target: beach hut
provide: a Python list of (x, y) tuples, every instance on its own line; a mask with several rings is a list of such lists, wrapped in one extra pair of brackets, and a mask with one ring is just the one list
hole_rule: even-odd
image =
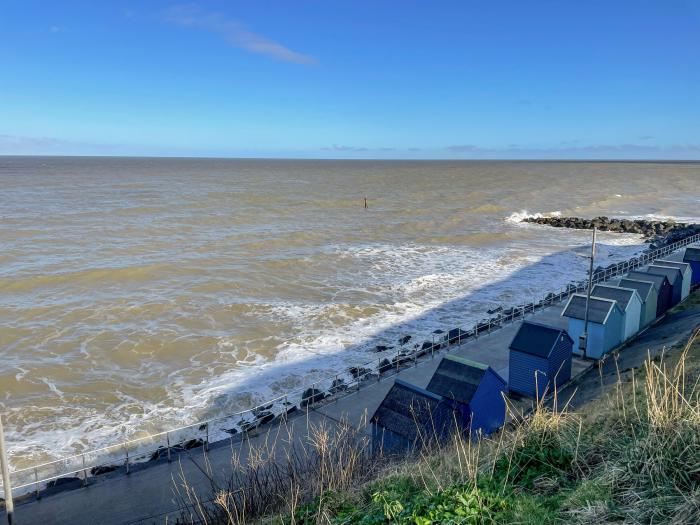
[(623, 341), (630, 339), (639, 331), (640, 327), (642, 305), (642, 301), (636, 290), (631, 288), (624, 288), (608, 285), (596, 284), (591, 292), (593, 296), (617, 301), (618, 305), (622, 311), (624, 316), (623, 325)]
[(672, 289), (670, 307), (677, 305), (682, 300), (683, 286), (683, 281), (682, 272), (680, 269), (672, 267), (653, 264), (646, 269), (647, 273), (666, 276), (668, 279)]
[(685, 252), (683, 260), (691, 266), (692, 276), (692, 282), (691, 280), (693, 286), (700, 284), (700, 247), (688, 247)]
[(623, 278), (618, 285), (622, 288), (627, 288), (636, 290), (642, 302), (640, 321), (640, 329), (645, 328), (656, 319), (658, 292), (654, 283), (649, 281), (645, 281)]
[[(586, 349), (586, 357), (598, 359), (621, 344), (623, 335), (623, 313), (616, 301), (592, 296), (589, 303), (588, 334)], [(574, 294), (570, 298), (564, 310), (561, 315), (568, 318), (568, 335), (577, 343), (573, 346), (575, 354), (580, 355), (581, 353), (578, 347), (578, 341), (584, 330), (586, 305), (586, 295)]]
[(510, 344), (509, 369), (509, 390), (525, 396), (541, 398), (548, 392), (552, 392), (555, 386), (559, 386), (570, 379), (573, 341), (566, 330), (528, 321), (524, 321)]
[(455, 428), (455, 424), (466, 428), (469, 422), (461, 419), (461, 412), (454, 410), (454, 402), (443, 397), (400, 380), (396, 379), (386, 396), (370, 420), (371, 428), (372, 449), (375, 453), (381, 451), (388, 454), (398, 454), (407, 453), (419, 448), (425, 443), (439, 441), (448, 437)]
[(671, 307), (672, 295), (672, 287), (667, 277), (663, 275), (651, 274), (647, 272), (638, 270), (636, 271), (632, 271), (627, 274), (626, 278), (636, 280), (651, 282), (654, 284), (657, 291), (657, 309), (656, 316), (657, 318), (663, 315)]
[(489, 366), (456, 356), (446, 356), (441, 361), (427, 387), (428, 391), (453, 401), (458, 404), (457, 408), (470, 423), (469, 431), (489, 434), (498, 429), (503, 425), (505, 418), (505, 403), (503, 394), (506, 390), (506, 381)]
[(685, 299), (689, 295), (692, 281), (692, 270), (690, 265), (685, 262), (681, 262), (665, 260), (657, 260), (654, 264), (658, 266), (665, 266), (680, 269), (682, 274), (682, 287), (681, 300)]

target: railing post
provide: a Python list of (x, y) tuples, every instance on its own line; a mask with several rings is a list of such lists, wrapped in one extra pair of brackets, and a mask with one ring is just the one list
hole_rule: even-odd
[(35, 487), (35, 495), (37, 500), (41, 499), (39, 487), (38, 473), (38, 469), (34, 467)]
[(167, 454), (167, 458), (168, 462), (171, 462), (171, 447), (170, 443), (169, 432), (166, 432), (166, 436)]
[(125, 465), (126, 469), (126, 474), (129, 475), (130, 473), (129, 457), (128, 448), (126, 444), (124, 444), (123, 449), (124, 447), (126, 461)]
[(206, 438), (204, 450), (207, 451), (209, 450), (209, 423), (206, 423)]
[(14, 512), (14, 507), (11, 482), (10, 479), (8, 462), (5, 445), (3, 425), (2, 424), (2, 419), (0, 416), (0, 467), (2, 472), (3, 490), (4, 492), (5, 506), (8, 525), (12, 525)]
[(83, 486), (87, 486), (87, 473), (85, 459), (85, 454), (82, 454), (81, 457), (82, 461), (83, 473)]

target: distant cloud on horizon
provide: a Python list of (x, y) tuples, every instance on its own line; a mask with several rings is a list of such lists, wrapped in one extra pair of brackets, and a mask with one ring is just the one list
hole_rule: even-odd
[(182, 27), (197, 28), (217, 34), (230, 44), (244, 50), (286, 62), (304, 65), (314, 65), (318, 63), (316, 58), (290, 49), (281, 44), (261, 35), (248, 30), (242, 23), (219, 13), (204, 11), (194, 4), (172, 6), (165, 13), (165, 21)]
[(445, 150), (455, 153), (461, 153), (468, 152), (481, 151), (485, 148), (481, 148), (475, 145), (469, 144), (464, 144), (462, 145), (451, 145), (446, 147)]
[[(468, 153), (485, 157), (498, 158), (502, 156), (509, 158), (518, 158), (519, 153), (525, 158), (530, 158), (534, 155), (538, 155), (542, 158), (609, 158), (616, 158), (627, 155), (646, 155), (646, 158), (653, 158), (649, 155), (657, 154), (662, 158), (671, 154), (689, 154), (697, 158), (700, 153), (700, 144), (674, 144), (663, 146), (630, 143), (614, 145), (607, 144), (577, 145), (578, 141), (562, 141), (558, 147), (531, 147), (511, 144), (503, 148), (497, 148), (481, 147), (469, 144), (461, 145), (452, 145), (445, 147), (446, 151), (456, 154)], [(653, 136), (642, 136), (638, 140), (651, 140)]]
[(0, 155), (79, 155), (132, 156), (161, 156), (286, 158), (411, 159), (482, 159), (524, 160), (528, 159), (575, 160), (677, 160), (700, 161), (700, 143), (673, 144), (662, 146), (643, 144), (562, 145), (553, 147), (533, 147), (511, 144), (506, 147), (482, 147), (471, 144), (454, 145), (443, 147), (373, 147), (336, 144), (315, 149), (287, 149), (273, 150), (264, 148), (253, 150), (242, 149), (232, 145), (223, 145), (207, 150), (169, 146), (165, 144), (155, 145), (120, 143), (100, 143), (45, 136), (26, 136), (0, 133)]

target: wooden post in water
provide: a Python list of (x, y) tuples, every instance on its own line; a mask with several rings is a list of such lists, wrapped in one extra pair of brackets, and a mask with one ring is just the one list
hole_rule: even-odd
[(2, 478), (6, 512), (8, 525), (12, 525), (14, 509), (11, 484), (10, 480), (8, 463), (4, 437), (4, 432), (2, 422), (2, 418), (0, 415), (0, 467), (2, 471)]

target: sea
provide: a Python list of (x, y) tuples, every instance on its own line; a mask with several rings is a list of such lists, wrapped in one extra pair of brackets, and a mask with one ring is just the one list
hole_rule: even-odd
[[(590, 233), (521, 223), (523, 217), (538, 215), (641, 217), (700, 222), (700, 164), (640, 162), (365, 161), (59, 157), (0, 157), (0, 405), (13, 467), (17, 468), (245, 409), (342, 371), (383, 357), (374, 351), (377, 345), (393, 346), (405, 334), (420, 342), (435, 330), (471, 326), (493, 308), (530, 302), (586, 276)], [(632, 257), (646, 247), (638, 235), (600, 233), (596, 266)]]

